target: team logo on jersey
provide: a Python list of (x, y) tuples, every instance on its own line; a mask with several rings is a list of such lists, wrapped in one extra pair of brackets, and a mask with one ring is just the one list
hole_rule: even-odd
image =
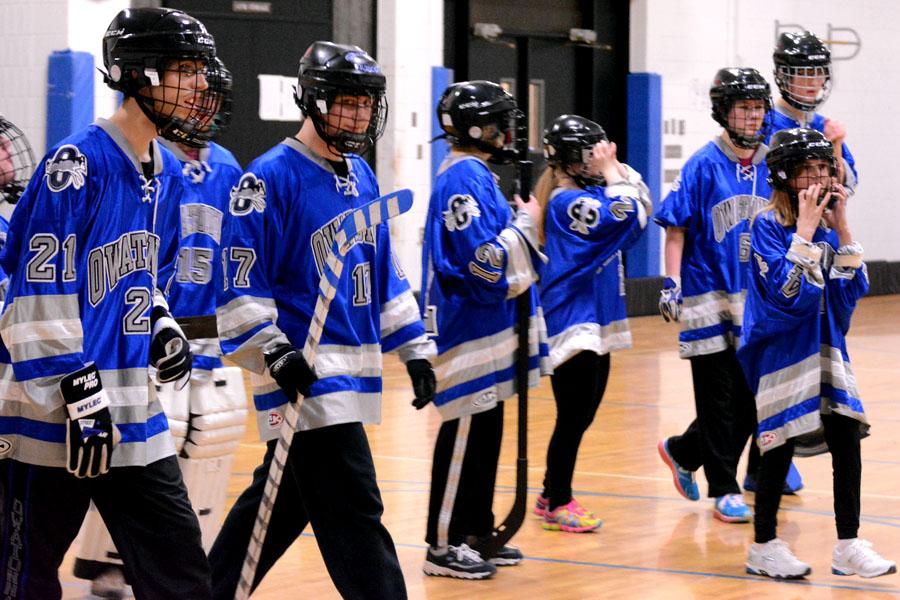
[(236, 216), (243, 216), (249, 214), (254, 210), (262, 213), (266, 207), (266, 190), (264, 181), (257, 178), (255, 174), (248, 172), (243, 175), (236, 186), (231, 189), (230, 202), (230, 213)]
[(198, 160), (189, 160), (184, 163), (182, 171), (183, 176), (190, 179), (191, 183), (196, 184), (202, 184), (207, 173), (211, 173), (212, 169), (206, 161)]
[(771, 446), (777, 442), (778, 437), (775, 433), (770, 431), (766, 431), (759, 435), (759, 444), (760, 448), (764, 449)]
[(765, 279), (767, 274), (769, 270), (769, 266), (762, 257), (760, 254), (754, 253), (755, 258), (758, 266), (761, 277)]
[(273, 409), (269, 411), (268, 416), (268, 425), (270, 429), (278, 429), (282, 423), (284, 419), (283, 415), (278, 411)]
[(443, 212), (444, 223), (448, 231), (461, 231), (467, 228), (471, 224), (473, 219), (481, 216), (481, 212), (477, 202), (473, 196), (466, 194), (465, 195), (457, 194), (450, 197), (448, 201), (448, 209)]
[(569, 226), (571, 230), (586, 236), (591, 228), (596, 227), (600, 219), (600, 213), (599, 209), (602, 204), (595, 198), (587, 196), (583, 196), (575, 199), (567, 208), (567, 214), (572, 220)]
[(758, 196), (746, 194), (740, 194), (728, 198), (714, 205), (711, 210), (714, 236), (716, 241), (720, 243), (725, 239), (726, 235), (738, 226), (750, 220), (760, 210), (765, 206), (767, 199)]
[(335, 183), (336, 191), (343, 194), (345, 196), (350, 196), (357, 197), (359, 196), (357, 184), (358, 184), (358, 179), (356, 175), (353, 171), (349, 171), (347, 176), (345, 177), (335, 174)]
[(75, 145), (63, 145), (54, 153), (53, 157), (47, 160), (45, 164), (45, 172), (48, 188), (54, 192), (60, 192), (70, 186), (77, 190), (84, 186), (87, 175), (87, 160)]

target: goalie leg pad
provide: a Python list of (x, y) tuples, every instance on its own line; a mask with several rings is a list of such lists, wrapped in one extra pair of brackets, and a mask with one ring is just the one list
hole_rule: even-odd
[(156, 395), (168, 420), (169, 427), (175, 446), (176, 452), (180, 453), (184, 444), (188, 429), (191, 381), (181, 390), (177, 390), (174, 382), (160, 384), (151, 382), (150, 393)]
[(223, 521), (228, 482), (234, 457), (232, 452), (222, 456), (208, 458), (178, 457), (183, 478), (191, 504), (198, 517), (202, 535), (203, 549), (208, 553), (220, 529)]
[(122, 566), (122, 560), (107, 529), (103, 520), (93, 503), (91, 504), (74, 545), (78, 548), (74, 565), (74, 575), (78, 578), (90, 580), (94, 579), (111, 566)]
[(245, 433), (247, 416), (247, 399), (242, 371), (234, 367), (213, 368), (211, 379), (203, 381), (192, 380), (190, 399), (191, 420), (187, 438), (179, 460), (190, 500), (200, 522), (204, 549), (208, 552), (220, 528), (224, 515), (224, 508), (233, 455)]

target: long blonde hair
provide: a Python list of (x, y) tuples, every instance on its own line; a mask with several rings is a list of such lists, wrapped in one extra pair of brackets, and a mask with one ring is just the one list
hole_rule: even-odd
[(541, 209), (541, 215), (537, 224), (540, 244), (544, 246), (545, 240), (545, 227), (547, 208), (553, 190), (560, 186), (560, 181), (557, 174), (556, 168), (552, 166), (547, 166), (541, 174), (535, 187), (534, 194)]
[(795, 225), (797, 220), (797, 212), (793, 205), (787, 192), (782, 190), (773, 190), (770, 200), (754, 217), (751, 223), (760, 215), (770, 211), (774, 211), (776, 220), (783, 226), (788, 227)]

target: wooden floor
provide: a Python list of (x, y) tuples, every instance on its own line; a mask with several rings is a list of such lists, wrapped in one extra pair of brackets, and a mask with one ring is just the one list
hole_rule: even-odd
[[(385, 506), (385, 522), (397, 546), (411, 599), (475, 599), (680, 598), (871, 598), (900, 595), (900, 574), (872, 580), (830, 574), (830, 556), (834, 541), (830, 463), (827, 455), (798, 461), (806, 486), (799, 496), (786, 498), (781, 508), (779, 533), (814, 570), (809, 580), (801, 583), (781, 583), (745, 574), (744, 563), (753, 532), (750, 524), (724, 524), (711, 518), (711, 500), (690, 503), (675, 492), (669, 472), (655, 452), (659, 438), (680, 432), (694, 415), (689, 363), (677, 358), (676, 327), (653, 317), (632, 319), (635, 348), (614, 355), (609, 386), (595, 422), (584, 438), (573, 483), (578, 500), (604, 518), (603, 528), (592, 534), (545, 532), (531, 515), (514, 540), (528, 558), (521, 566), (503, 568), (492, 581), (472, 582), (426, 577), (421, 572), (432, 446), (440, 420), (432, 408), (417, 413), (409, 405), (411, 393), (405, 371), (393, 356), (386, 359), (384, 423), (368, 429)], [(848, 346), (873, 435), (863, 442), (863, 492), (861, 537), (871, 540), (884, 556), (900, 561), (900, 454), (896, 432), (900, 426), (900, 296), (865, 299), (857, 311)], [(253, 598), (260, 600), (339, 598), (326, 572), (311, 532), (307, 532), (270, 572)], [(540, 490), (546, 447), (556, 414), (548, 378), (530, 395), (530, 505)], [(498, 519), (506, 515), (513, 497), (515, 448), (515, 403), (510, 401), (495, 504)], [(240, 492), (262, 453), (253, 424), (239, 452), (230, 488), (231, 499)], [(71, 555), (63, 572), (65, 598), (86, 598), (87, 584), (71, 577)], [(701, 492), (707, 492), (701, 475)]]

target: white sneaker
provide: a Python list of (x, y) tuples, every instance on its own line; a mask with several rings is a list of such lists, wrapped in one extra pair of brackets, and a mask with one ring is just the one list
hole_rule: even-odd
[(133, 597), (133, 592), (131, 586), (126, 583), (121, 567), (115, 566), (111, 566), (94, 579), (91, 584), (91, 597), (96, 598), (115, 600), (120, 600)]
[(896, 573), (896, 563), (885, 559), (872, 549), (872, 542), (856, 538), (845, 544), (838, 543), (833, 550), (832, 561), (832, 574), (846, 576), (855, 574), (865, 578), (869, 578)]
[(811, 574), (811, 568), (808, 564), (801, 562), (792, 552), (786, 542), (777, 538), (763, 544), (753, 543), (749, 549), (746, 569), (748, 573), (780, 579), (799, 579)]

